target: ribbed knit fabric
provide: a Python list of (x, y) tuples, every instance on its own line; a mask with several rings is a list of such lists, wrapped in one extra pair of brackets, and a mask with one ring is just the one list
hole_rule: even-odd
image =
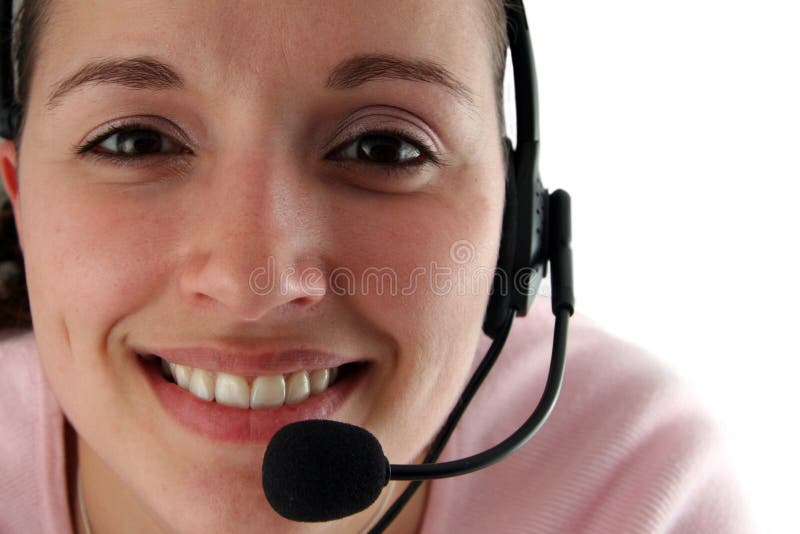
[(64, 439), (64, 417), (56, 400), (47, 384), (40, 365), (34, 335), (29, 331), (3, 332), (0, 342), (0, 375), (3, 379), (0, 395), (0, 514), (0, 533), (7, 534), (39, 533), (44, 534), (63, 534), (72, 532), (66, 491)]
[[(436, 481), (431, 487), (422, 534), (467, 533), (535, 533), (540, 534), (745, 533), (754, 531), (750, 513), (714, 422), (704, 412), (698, 399), (662, 363), (639, 348), (607, 334), (586, 318), (577, 313), (570, 322), (565, 377), (561, 395), (548, 421), (526, 445), (501, 462), (480, 471), (458, 478)], [(531, 414), (544, 387), (551, 350), (554, 320), (548, 299), (541, 298), (527, 317), (516, 319), (500, 359), (472, 403), (444, 453), (442, 460), (464, 457), (493, 446), (516, 430)], [(484, 355), (491, 341), (483, 337), (478, 352)]]
[[(535, 533), (753, 533), (748, 510), (716, 429), (698, 401), (670, 371), (643, 350), (604, 333), (586, 318), (577, 313), (570, 323), (566, 377), (557, 406), (540, 432), (525, 446), (500, 463), (470, 475), (432, 483), (421, 533), (425, 534), (530, 532)], [(0, 389), (0, 530), (2, 534), (71, 533), (68, 511), (63, 444), (63, 415), (42, 374), (33, 332), (4, 333), (0, 343), (0, 367), (4, 387)], [(442, 459), (453, 459), (473, 454), (504, 439), (530, 415), (542, 391), (550, 357), (554, 321), (546, 298), (540, 296), (528, 316), (516, 319), (502, 355), (449, 442)], [(491, 342), (483, 335), (476, 356), (483, 357)]]

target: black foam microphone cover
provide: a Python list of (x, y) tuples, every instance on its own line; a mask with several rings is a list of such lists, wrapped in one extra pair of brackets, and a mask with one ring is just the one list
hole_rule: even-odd
[(374, 502), (389, 479), (389, 464), (378, 441), (372, 434), (360, 427), (330, 420), (307, 420), (286, 425), (274, 435), (265, 452), (262, 467), (262, 484), (267, 500), (280, 515), (294, 521), (313, 522), (328, 521), (345, 517), (365, 509)]

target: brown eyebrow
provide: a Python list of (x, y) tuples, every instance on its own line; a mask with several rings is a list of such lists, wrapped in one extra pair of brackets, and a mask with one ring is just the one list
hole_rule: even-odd
[[(444, 87), (464, 105), (472, 110), (476, 110), (474, 95), (468, 87), (454, 78), (444, 66), (434, 61), (425, 59), (404, 59), (390, 54), (354, 56), (339, 63), (330, 72), (325, 87), (331, 89), (352, 89), (374, 80), (385, 79), (401, 79), (436, 84)], [(81, 67), (76, 72), (54, 85), (45, 107), (51, 111), (57, 107), (66, 94), (85, 84), (115, 84), (130, 88), (158, 90), (181, 88), (186, 84), (180, 74), (168, 64), (150, 56), (138, 56), (123, 58), (105, 58), (89, 62)]]
[(438, 84), (444, 87), (468, 107), (474, 111), (476, 107), (473, 93), (466, 85), (460, 82), (442, 65), (434, 61), (426, 59), (404, 59), (396, 56), (382, 54), (378, 55), (361, 55), (342, 61), (331, 71), (326, 84), (326, 88), (339, 89), (351, 89), (373, 80), (382, 79), (400, 79)]
[(93, 83), (102, 84), (116, 84), (126, 87), (138, 89), (166, 89), (183, 87), (184, 83), (183, 79), (171, 66), (147, 55), (127, 58), (106, 58), (90, 62), (81, 67), (73, 74), (56, 84), (47, 101), (46, 108), (52, 111), (66, 94), (85, 84)]

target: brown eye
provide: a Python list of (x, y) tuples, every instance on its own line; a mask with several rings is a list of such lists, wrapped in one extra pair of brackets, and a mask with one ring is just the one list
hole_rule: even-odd
[(341, 145), (329, 155), (330, 159), (376, 168), (386, 172), (395, 171), (412, 171), (419, 168), (427, 163), (438, 165), (439, 161), (433, 149), (423, 142), (412, 139), (405, 132), (390, 130), (379, 130), (364, 133), (347, 141)]
[(358, 138), (356, 145), (356, 153), (359, 160), (362, 156), (368, 160), (378, 164), (384, 164), (388, 165), (397, 164), (403, 165), (412, 163), (416, 160), (423, 159), (422, 152), (416, 147), (402, 139), (396, 137), (380, 134), (369, 134)]
[(101, 142), (97, 142), (95, 146), (99, 147), (112, 154), (123, 157), (133, 157), (167, 153), (174, 153), (179, 152), (179, 146), (169, 137), (155, 130), (136, 128), (138, 129), (117, 130), (106, 136)]

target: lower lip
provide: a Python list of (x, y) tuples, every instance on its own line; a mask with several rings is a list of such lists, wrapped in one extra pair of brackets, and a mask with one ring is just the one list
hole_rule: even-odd
[(140, 366), (163, 408), (179, 423), (193, 432), (217, 441), (244, 443), (267, 443), (279, 429), (292, 422), (309, 419), (327, 419), (341, 406), (356, 385), (364, 369), (338, 380), (323, 393), (311, 396), (305, 401), (296, 405), (259, 409), (244, 409), (226, 406), (215, 402), (201, 400), (179, 386), (163, 377), (161, 373), (161, 362), (157, 359), (145, 360), (137, 356)]

